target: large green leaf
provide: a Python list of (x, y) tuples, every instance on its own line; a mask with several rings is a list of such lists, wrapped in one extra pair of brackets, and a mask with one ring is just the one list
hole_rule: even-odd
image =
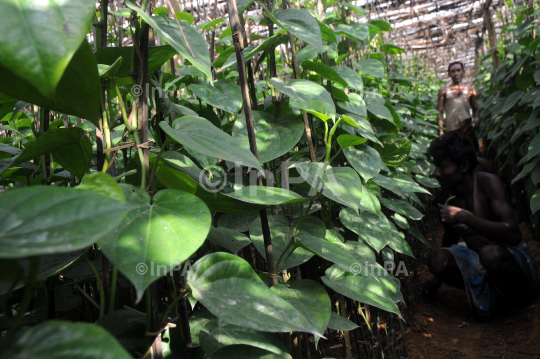
[[(205, 187), (198, 184), (196, 180), (191, 177), (187, 174), (178, 170), (162, 166), (160, 166), (156, 172), (156, 176), (164, 186), (170, 189), (175, 189), (187, 192), (195, 195), (199, 198), (204, 201), (210, 210), (220, 212), (242, 214), (256, 212), (264, 208), (264, 205), (259, 205), (241, 201), (232, 197), (227, 196), (220, 192), (217, 192), (222, 183), (218, 181), (207, 183), (203, 176), (198, 178), (204, 180)], [(210, 186), (213, 182), (216, 186)], [(204, 171), (200, 173), (204, 176)]]
[(349, 147), (343, 150), (346, 157), (351, 166), (361, 175), (364, 181), (368, 181), (380, 172), (384, 165), (378, 152), (370, 146), (365, 143), (354, 148)]
[(366, 104), (360, 95), (354, 93), (348, 94), (349, 102), (339, 101), (338, 104), (342, 109), (356, 115), (363, 116), (367, 116)]
[(375, 99), (369, 99), (367, 100), (366, 101), (366, 107), (368, 112), (377, 117), (388, 120), (389, 121), (393, 124), (394, 124), (394, 119), (392, 113), (385, 105), (385, 104), (384, 100), (380, 101), (378, 101)]
[(392, 27), (391, 27), (390, 23), (383, 19), (375, 19), (370, 21), (371, 24), (377, 27), (383, 31), (392, 31)]
[(347, 86), (348, 84), (340, 75), (337, 71), (324, 64), (320, 62), (304, 61), (302, 64), (302, 68), (306, 70), (315, 72), (327, 79), (333, 82), (341, 84), (343, 86)]
[[(118, 58), (122, 57), (122, 61), (118, 70), (115, 76), (120, 78), (129, 76), (131, 72), (132, 57), (134, 52), (132, 47), (101, 47), (96, 50), (95, 56), (98, 64), (112, 65)], [(152, 46), (148, 48), (148, 71), (150, 75), (152, 73), (176, 54), (179, 52), (169, 45), (165, 46)]]
[(236, 0), (237, 10), (239, 15), (241, 16), (242, 14), (255, 0)]
[(359, 264), (358, 259), (351, 251), (346, 250), (343, 246), (338, 243), (333, 243), (325, 239), (318, 238), (307, 234), (299, 234), (296, 245), (308, 249), (320, 257), (334, 263), (345, 270), (349, 271)]
[(332, 200), (340, 203), (356, 211), (362, 206), (362, 192), (363, 186), (357, 173), (351, 167), (334, 167), (328, 166), (323, 174), (321, 173), (323, 165), (322, 163), (309, 163), (305, 166), (296, 166), (303, 179), (307, 181), (313, 192), (317, 181), (317, 177), (321, 178), (319, 186), (316, 190), (319, 191), (322, 186), (322, 194), (326, 197)]
[(199, 179), (202, 171), (190, 158), (180, 153), (172, 151), (166, 151), (162, 153), (162, 156), (160, 157), (173, 167), (189, 175), (193, 178), (197, 180)]
[(328, 324), (328, 327), (332, 329), (344, 331), (350, 331), (355, 329), (359, 327), (357, 324), (338, 314), (332, 311), (330, 320)]
[(362, 41), (366, 39), (369, 35), (369, 30), (366, 25), (360, 24), (355, 24), (358, 26), (340, 24), (336, 27), (335, 34), (340, 35), (346, 36), (354, 40), (358, 40)]
[[(260, 162), (265, 163), (285, 154), (293, 148), (299, 141), (304, 131), (304, 123), (299, 117), (289, 114), (281, 116), (276, 119), (273, 115), (266, 112), (258, 111), (252, 111), (256, 140)], [(247, 151), (250, 148), (245, 119), (245, 114), (241, 113), (238, 117), (234, 124), (232, 135)]]
[(315, 114), (319, 113), (325, 115), (327, 119), (335, 117), (335, 105), (329, 92), (322, 86), (314, 82), (307, 80), (301, 80), (291, 79), (284, 83), (279, 78), (272, 78), (269, 83), (286, 95), (290, 97), (290, 106), (294, 109), (302, 109)]
[(240, 87), (232, 81), (227, 79), (223, 79), (215, 82), (211, 85), (202, 81), (197, 81), (190, 85), (190, 90), (197, 96), (208, 104), (233, 114), (237, 114), (241, 108), (243, 103)]
[(277, 21), (279, 26), (285, 29), (300, 39), (313, 46), (321, 53), (323, 52), (322, 36), (319, 25), (310, 13), (310, 11), (290, 8), (285, 10), (277, 10), (274, 12), (274, 16)]
[(513, 93), (506, 99), (506, 100), (502, 109), (500, 113), (504, 113), (508, 111), (520, 100), (523, 95), (523, 91), (517, 91)]
[(371, 305), (389, 312), (395, 313), (402, 316), (397, 306), (391, 298), (390, 293), (386, 285), (380, 282), (377, 277), (372, 275), (364, 276), (361, 273), (355, 274), (341, 270), (338, 266), (332, 266), (326, 270), (325, 275), (321, 278), (324, 284), (339, 293), (354, 300)]
[(249, 151), (239, 147), (233, 137), (218, 129), (207, 120), (199, 117), (186, 116), (176, 119), (173, 123), (171, 128), (165, 121), (160, 122), (160, 127), (170, 136), (185, 147), (192, 150), (211, 157), (218, 157), (221, 159), (231, 161), (246, 166), (262, 170), (262, 168), (256, 157)]
[(375, 59), (364, 59), (366, 60), (361, 60), (357, 62), (353, 61), (353, 66), (364, 74), (372, 76), (376, 78), (384, 78), (385, 74), (383, 64), (379, 60)]
[(405, 216), (413, 220), (419, 220), (424, 216), (418, 210), (408, 203), (402, 200), (379, 198), (381, 204), (395, 212)]
[(19, 258), (28, 256), (70, 252), (87, 247), (105, 236), (121, 222), (124, 217), (133, 207), (121, 202), (90, 191), (46, 186), (35, 186), (11, 191), (0, 195), (0, 258)]
[(348, 134), (345, 134), (338, 136), (337, 141), (341, 149), (347, 148), (352, 146), (356, 146), (364, 143), (368, 140), (365, 138)]
[(210, 79), (212, 78), (208, 48), (206, 43), (197, 30), (184, 21), (179, 21), (182, 31), (180, 31), (176, 21), (166, 16), (156, 16), (148, 17), (139, 7), (126, 0), (126, 6), (133, 10), (148, 24), (169, 44), (175, 49), (192, 64), (200, 70)]
[(318, 20), (316, 21), (319, 25), (321, 32), (323, 42), (324, 41), (336, 43), (336, 35), (334, 31), (326, 24)]
[(52, 129), (46, 132), (33, 142), (29, 143), (24, 150), (14, 161), (12, 166), (16, 166), (24, 162), (37, 158), (43, 154), (51, 152), (55, 163), (59, 164), (66, 170), (81, 178), (87, 170), (90, 163), (92, 151), (92, 146), (90, 140), (86, 137), (84, 129), (74, 127), (70, 128)]
[(382, 136), (380, 139), (383, 145), (381, 146), (375, 143), (375, 148), (379, 153), (383, 162), (387, 165), (392, 167), (398, 166), (404, 162), (409, 158), (409, 153), (411, 149), (411, 141), (407, 138), (403, 136)]
[(330, 319), (331, 305), (330, 299), (325, 289), (318, 283), (314, 281), (305, 279), (295, 281), (290, 284), (278, 284), (273, 286), (272, 290), (289, 303), (305, 316), (319, 333), (323, 333)]
[(385, 52), (389, 54), (398, 54), (405, 53), (405, 50), (402, 48), (398, 46), (391, 44), (382, 44), (384, 45), (380, 45), (380, 49)]
[(100, 326), (87, 323), (78, 323), (56, 320), (45, 322), (21, 332), (13, 343), (2, 357), (13, 359), (36, 359), (40, 358), (55, 359), (77, 358), (84, 359), (129, 359), (133, 357), (120, 345), (116, 339)]
[(126, 200), (125, 195), (122, 189), (115, 179), (109, 175), (105, 173), (101, 172), (94, 172), (94, 173), (85, 175), (80, 185), (75, 188), (78, 189), (83, 189), (93, 191), (104, 195), (110, 198), (125, 202)]
[(222, 348), (234, 345), (248, 345), (252, 347), (266, 350), (275, 354), (284, 356), (288, 355), (286, 347), (274, 333), (267, 333), (246, 329), (242, 327), (225, 323), (220, 321), (214, 321), (208, 323), (200, 332), (199, 336), (200, 342), (205, 354), (211, 358), (220, 358), (221, 356), (215, 354)]
[[(3, 67), (3, 63), (0, 63), (0, 91), (14, 98), (56, 111), (84, 118), (90, 120), (94, 125), (98, 125), (100, 113), (100, 84), (97, 64), (88, 41), (82, 41), (79, 48), (68, 60), (67, 67), (62, 71), (60, 79), (55, 85), (52, 95), (45, 95), (33, 84), (28, 82), (9, 70)], [(4, 1), (0, 5), (9, 3)]]
[[(186, 192), (175, 190), (162, 190), (155, 195), (150, 205), (150, 197), (140, 189), (133, 187), (127, 191), (140, 193), (138, 199), (133, 203), (139, 205), (128, 214), (128, 220), (116, 229), (112, 237), (98, 243), (107, 257), (131, 282), (137, 290), (137, 302), (141, 299), (145, 289), (153, 282), (169, 272), (175, 267), (190, 257), (203, 243), (210, 229), (211, 221), (210, 212), (204, 203), (195, 196)], [(140, 202), (140, 198), (144, 198), (145, 203)]]
[(254, 186), (246, 186), (234, 192), (225, 195), (245, 202), (263, 205), (277, 205), (288, 204), (298, 202), (308, 202), (310, 199), (301, 196), (292, 191), (278, 187)]
[[(298, 223), (298, 219), (291, 222), (284, 216), (268, 216), (268, 220), (276, 265), (280, 257), (290, 241), (294, 228)], [(300, 234), (305, 233), (317, 237), (324, 238), (326, 230), (323, 222), (312, 216), (307, 216), (304, 224), (301, 229)], [(294, 249), (294, 247), (289, 249), (289, 251), (295, 250), (292, 254), (282, 266), (281, 270), (288, 269), (301, 264), (310, 259), (313, 255), (311, 252), (301, 248)], [(255, 247), (261, 255), (265, 256), (265, 251), (264, 240), (262, 231), (260, 218), (256, 218), (252, 223), (249, 232)]]
[(363, 81), (361, 76), (356, 72), (349, 67), (337, 66), (330, 67), (337, 72), (347, 83), (348, 86), (360, 92), (363, 91)]
[(94, 2), (90, 0), (76, 0), (68, 2), (53, 0), (45, 2), (34, 0), (8, 0), (0, 2), (0, 13), (2, 17), (0, 24), (0, 32), (10, 41), (3, 41), (0, 47), (0, 61), (2, 82), (5, 82), (4, 71), (9, 72), (34, 88), (45, 99), (54, 102), (58, 85), (71, 60), (84, 40), (90, 26), (91, 19), (94, 14)]
[[(25, 276), (27, 276), (30, 268), (30, 258), (23, 258), (21, 259), (4, 259), (0, 260), (1, 265), (0, 270), (0, 295), (23, 287)], [(44, 281), (51, 276), (59, 274), (62, 270), (68, 267), (86, 252), (86, 248), (75, 252), (63, 253), (58, 253), (41, 256), (38, 270), (37, 281)]]
[(239, 250), (240, 250), (252, 243), (248, 236), (235, 230), (230, 229), (226, 228), (211, 228), (210, 232), (207, 239), (227, 249), (233, 253), (233, 254), (237, 254)]
[(245, 328), (270, 332), (282, 332), (299, 331), (320, 335), (317, 329), (306, 319), (304, 315), (272, 291), (259, 277), (247, 262), (237, 256), (221, 252), (207, 255), (197, 261), (187, 275), (187, 283), (191, 289), (194, 298), (202, 303), (208, 310), (219, 318), (230, 324), (241, 326)]
[[(366, 211), (362, 211), (359, 215), (347, 208), (344, 208), (340, 213), (340, 220), (347, 228), (359, 235), (360, 238), (367, 243), (379, 253), (386, 245), (393, 243), (397, 247), (401, 248), (402, 247), (408, 248), (401, 253), (412, 255), (410, 248), (406, 243), (398, 234), (394, 226), (391, 224), (383, 213), (375, 214)], [(405, 242), (403, 246), (401, 243)]]

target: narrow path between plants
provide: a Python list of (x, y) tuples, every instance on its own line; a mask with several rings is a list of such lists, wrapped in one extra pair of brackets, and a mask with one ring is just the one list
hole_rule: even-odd
[[(540, 358), (540, 297), (536, 295), (529, 303), (521, 307), (500, 315), (487, 322), (480, 322), (472, 320), (466, 320), (467, 314), (467, 300), (464, 292), (444, 284), (440, 289), (435, 300), (430, 300), (422, 296), (418, 287), (416, 291), (416, 312), (408, 336), (409, 359), (466, 358), (498, 358), (511, 359)], [(538, 244), (539, 238), (535, 238), (529, 230), (527, 223), (521, 223), (520, 227), (525, 240), (536, 260), (540, 263), (540, 248)], [(419, 267), (420, 285), (432, 277), (426, 265), (422, 263)], [(431, 240), (434, 247), (439, 248), (442, 238), (442, 224), (437, 229), (437, 236)], [(538, 279), (534, 285), (535, 294), (539, 293), (540, 286)], [(430, 253), (427, 248), (423, 254)]]

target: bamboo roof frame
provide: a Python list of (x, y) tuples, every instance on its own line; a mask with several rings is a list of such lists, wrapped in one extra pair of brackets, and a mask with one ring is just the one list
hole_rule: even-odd
[[(384, 41), (392, 43), (406, 50), (406, 54), (402, 54), (401, 58), (405, 60), (420, 56), (442, 81), (447, 79), (447, 67), (450, 62), (458, 60), (463, 62), (467, 71), (465, 82), (472, 83), (476, 76), (476, 63), (478, 58), (489, 52), (489, 45), (483, 39), (487, 35), (484, 23), (484, 0), (352, 0), (352, 4), (363, 8), (369, 12), (368, 16), (359, 17), (352, 11), (349, 17), (360, 24), (370, 19), (384, 19), (392, 25), (394, 31), (384, 34)], [(183, 11), (191, 13), (195, 20), (193, 25), (219, 18), (228, 18), (225, 0), (170, 0), (175, 11)], [(507, 11), (503, 0), (486, 0), (491, 3), (492, 17), (496, 32), (500, 33), (502, 25), (497, 15), (498, 11)], [(267, 26), (258, 26), (256, 22), (247, 18), (246, 32), (264, 36), (267, 32)], [(263, 15), (262, 9), (254, 2), (247, 10), (247, 14), (260, 19)], [(114, 0), (109, 2), (110, 11), (126, 7), (123, 0)], [(228, 21), (220, 24), (215, 33), (216, 41), (228, 25)], [(166, 0), (151, 0), (154, 7), (166, 6)], [(204, 35), (210, 44), (210, 31), (206, 31)], [(334, 10), (334, 5), (325, 9), (325, 14)], [(123, 19), (115, 20), (119, 28)]]

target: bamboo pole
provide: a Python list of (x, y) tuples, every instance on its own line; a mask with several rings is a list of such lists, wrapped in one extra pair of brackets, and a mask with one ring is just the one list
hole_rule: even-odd
[(484, 11), (484, 23), (488, 33), (488, 37), (489, 41), (490, 51), (492, 59), (493, 72), (496, 72), (499, 66), (498, 52), (497, 47), (497, 37), (494, 26), (491, 12), (490, 7), (493, 0), (487, 0), (483, 7)]
[[(229, 19), (233, 35), (233, 41), (235, 48), (236, 56), (237, 60), (238, 78), (242, 94), (246, 124), (251, 151), (258, 160), (258, 153), (252, 115), (247, 80), (245, 64), (242, 51), (244, 42), (243, 35), (235, 0), (227, 0)], [(278, 284), (278, 279), (275, 266), (273, 250), (266, 209), (262, 209), (260, 213), (267, 263), (272, 285)], [(262, 186), (262, 177), (258, 172), (258, 184)]]

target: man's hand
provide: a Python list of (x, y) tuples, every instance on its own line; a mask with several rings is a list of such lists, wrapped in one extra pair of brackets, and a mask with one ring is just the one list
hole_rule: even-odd
[(438, 204), (439, 209), (439, 213), (442, 223), (452, 224), (463, 223), (467, 215), (471, 214), (470, 212), (458, 207), (448, 205)]
[(442, 136), (444, 133), (443, 129), (441, 127), (439, 130), (439, 136)]
[(473, 128), (477, 128), (478, 127), (480, 122), (480, 118), (477, 116), (475, 116), (472, 121), (472, 124)]

